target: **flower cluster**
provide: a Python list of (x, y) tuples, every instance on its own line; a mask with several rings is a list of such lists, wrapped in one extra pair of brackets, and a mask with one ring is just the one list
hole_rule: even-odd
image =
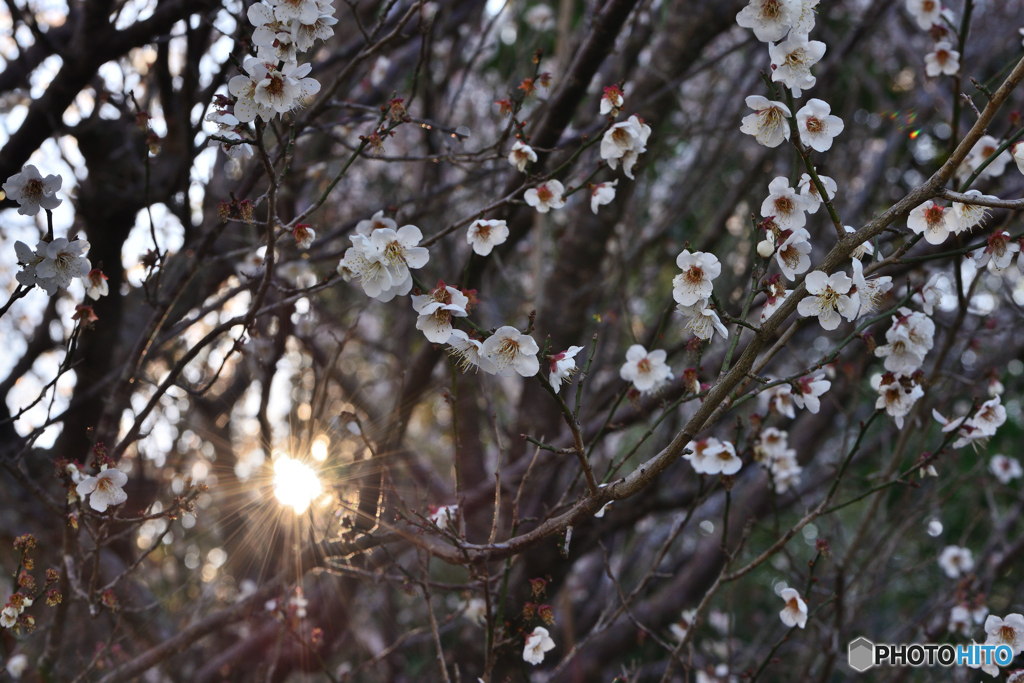
[(677, 305), (677, 310), (685, 316), (684, 328), (702, 340), (710, 340), (716, 332), (727, 339), (728, 333), (718, 315), (710, 306), (710, 298), (713, 292), (712, 281), (721, 274), (721, 264), (717, 257), (709, 253), (684, 250), (677, 256), (676, 263), (682, 272), (673, 278), (673, 297)]
[(65, 238), (57, 238), (49, 242), (40, 240), (34, 251), (27, 245), (19, 240), (15, 244), (15, 250), (21, 270), (17, 273), (16, 278), (21, 285), (29, 287), (38, 286), (51, 296), (59, 289), (67, 289), (74, 278), (88, 279), (90, 291), (94, 290), (98, 294), (105, 293), (106, 283), (93, 283), (91, 263), (84, 255), (89, 249), (89, 242), (78, 239), (71, 241)]
[(409, 270), (422, 268), (429, 261), (429, 251), (418, 245), (422, 238), (422, 232), (416, 226), (407, 225), (396, 230), (394, 221), (379, 214), (369, 221), (364, 221), (357, 225), (356, 234), (350, 236), (353, 246), (347, 249), (337, 268), (338, 272), (347, 279), (357, 278), (367, 296), (386, 302), (392, 300), (395, 296), (408, 294), (412, 287), (412, 277)]
[(685, 446), (688, 452), (683, 455), (684, 459), (688, 460), (695, 471), (702, 474), (712, 474), (735, 475), (741, 468), (743, 463), (737, 454), (733, 443), (726, 441), (724, 442), (712, 437), (696, 441), (692, 441)]
[(755, 452), (761, 463), (769, 473), (776, 493), (781, 494), (786, 492), (793, 486), (799, 483), (802, 467), (798, 464), (796, 451), (788, 446), (788, 432), (773, 427), (769, 427), (761, 432), (755, 445)]

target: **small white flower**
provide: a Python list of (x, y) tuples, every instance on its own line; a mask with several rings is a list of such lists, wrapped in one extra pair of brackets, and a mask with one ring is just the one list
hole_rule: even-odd
[(977, 268), (988, 266), (990, 270), (997, 273), (1009, 266), (1015, 254), (1020, 251), (1020, 244), (1016, 241), (1011, 241), (1009, 233), (1001, 230), (996, 230), (988, 238), (986, 246), (976, 250), (971, 254)]
[(524, 18), (527, 24), (534, 30), (540, 32), (553, 30), (556, 26), (556, 21), (554, 13), (550, 6), (540, 3), (531, 7), (525, 14)]
[(592, 211), (596, 216), (599, 206), (610, 204), (615, 199), (616, 189), (618, 179), (612, 181), (600, 183), (594, 185), (591, 191), (591, 207)]
[(549, 382), (553, 390), (557, 393), (560, 389), (562, 381), (567, 379), (572, 375), (576, 368), (574, 357), (584, 348), (581, 346), (570, 346), (567, 350), (553, 355), (549, 356)]
[(423, 331), (428, 341), (438, 344), (443, 344), (447, 343), (453, 331), (451, 321), (452, 317), (467, 317), (466, 307), (470, 301), (460, 290), (444, 284), (443, 280), (438, 282), (437, 288), (427, 294), (411, 296), (414, 310), (419, 314), (416, 323), (416, 328)]
[(16, 201), (19, 205), (18, 214), (33, 216), (37, 214), (40, 209), (51, 210), (57, 207), (63, 201), (54, 194), (62, 187), (62, 177), (58, 175), (49, 175), (43, 178), (35, 166), (29, 164), (24, 166), (20, 173), (10, 176), (2, 186), (9, 199)]
[(9, 602), (0, 613), (0, 626), (7, 628), (13, 628), (16, 624), (20, 611), (12, 605)]
[(490, 254), (494, 247), (505, 242), (510, 234), (505, 220), (481, 220), (473, 221), (467, 232), (467, 242), (471, 245), (474, 252), (479, 255), (486, 256)]
[(954, 579), (958, 578), (972, 571), (974, 567), (974, 562), (970, 551), (966, 548), (955, 546), (947, 546), (942, 552), (938, 561), (940, 566), (947, 576)]
[(248, 57), (243, 63), (243, 69), (246, 75), (239, 75), (232, 78), (228, 84), (229, 93), (235, 97), (234, 114), (238, 121), (247, 123), (252, 121), (258, 116), (268, 122), (274, 115), (274, 109), (255, 100), (256, 87), (265, 79), (269, 80), (270, 69), (266, 63), (256, 58)]
[(307, 224), (298, 223), (293, 227), (293, 236), (298, 247), (302, 249), (309, 249), (315, 239), (316, 235), (315, 231)]
[[(226, 112), (214, 111), (207, 116), (206, 120), (215, 123), (218, 128), (217, 134), (221, 137), (237, 141), (243, 140), (240, 122), (234, 115)], [(250, 143), (244, 142), (237, 144), (229, 144), (215, 140), (210, 140), (209, 146), (219, 145), (224, 153), (231, 158), (247, 159), (253, 156), (254, 151)], [(254, 7), (263, 5), (254, 5)]]
[(996, 396), (981, 404), (975, 414), (967, 423), (986, 437), (994, 435), (998, 429), (1005, 423), (1007, 415), (1006, 409), (1001, 403), (1001, 396)]
[(787, 588), (781, 591), (780, 595), (786, 602), (786, 606), (780, 613), (780, 617), (785, 626), (792, 627), (796, 626), (802, 629), (805, 628), (808, 614), (807, 605), (796, 590), (791, 588)]
[(797, 275), (804, 273), (809, 269), (810, 265), (809, 255), (812, 250), (809, 233), (804, 228), (798, 228), (791, 231), (782, 232), (783, 239), (781, 245), (775, 250), (775, 257), (782, 273), (788, 280), (794, 281)]
[(990, 460), (989, 467), (990, 472), (1003, 484), (1008, 484), (1013, 480), (1024, 476), (1024, 471), (1017, 459), (1001, 455), (996, 455)]
[(851, 296), (858, 308), (857, 317), (863, 317), (877, 311), (885, 294), (892, 289), (892, 276), (883, 276), (871, 278), (865, 278), (863, 274), (863, 264), (858, 258), (852, 258), (853, 273), (852, 280), (856, 291)]
[(944, 274), (935, 272), (924, 286), (919, 294), (915, 294), (913, 299), (916, 303), (920, 303), (925, 313), (930, 316), (933, 315), (934, 307), (940, 304), (944, 295), (949, 293), (948, 284), (948, 280)]
[(654, 393), (661, 389), (667, 381), (673, 379), (672, 371), (665, 362), (667, 355), (666, 351), (659, 349), (648, 353), (642, 345), (634, 344), (626, 352), (626, 362), (620, 369), (620, 377), (624, 380), (632, 382), (635, 389), (641, 393)]
[(772, 81), (781, 82), (791, 89), (794, 97), (801, 97), (803, 89), (809, 89), (815, 85), (816, 79), (810, 72), (810, 68), (823, 58), (827, 46), (821, 41), (810, 41), (806, 35), (791, 33), (786, 42), (768, 45), (773, 68)]
[(712, 281), (721, 274), (721, 264), (716, 256), (710, 253), (684, 250), (677, 256), (676, 264), (683, 271), (673, 279), (673, 298), (679, 304), (685, 306), (691, 306), (711, 296), (713, 289)]
[(908, 216), (907, 225), (915, 234), (923, 234), (926, 241), (930, 244), (937, 245), (943, 243), (951, 232), (954, 233), (959, 231), (959, 223), (954, 210), (935, 204), (932, 200), (928, 201), (912, 210)]
[(750, 0), (748, 5), (743, 8), (735, 17), (739, 27), (753, 29), (756, 39), (762, 42), (772, 42), (780, 40), (798, 20), (802, 9), (801, 4), (798, 0)]
[(292, 20), (299, 20), (305, 23), (313, 23), (320, 16), (320, 9), (315, 0), (267, 0), (268, 4), (274, 7), (274, 14), (277, 20), (281, 22), (288, 22)]
[(564, 187), (558, 180), (550, 180), (545, 183), (535, 188), (528, 189), (524, 194), (524, 198), (527, 204), (535, 208), (540, 213), (547, 213), (551, 208), (558, 209), (564, 207), (566, 201), (563, 197)]
[(952, 608), (949, 619), (948, 630), (953, 633), (957, 633), (963, 636), (970, 636), (973, 625), (970, 612), (967, 607), (961, 605), (957, 605)]
[(766, 390), (760, 394), (760, 399), (766, 408), (773, 409), (780, 415), (791, 419), (795, 418), (795, 403), (792, 388), (789, 384), (781, 384)]
[(808, 295), (798, 303), (798, 313), (805, 317), (817, 316), (823, 329), (828, 330), (835, 330), (840, 325), (840, 316), (852, 320), (857, 313), (856, 308), (848, 294), (853, 282), (844, 272), (836, 272), (830, 276), (821, 271), (813, 271), (804, 278)]
[(814, 414), (818, 413), (820, 409), (820, 402), (819, 397), (829, 390), (831, 386), (831, 381), (822, 378), (820, 374), (801, 377), (795, 384), (796, 390), (793, 395), (793, 400), (799, 408), (805, 408), (810, 412)]
[(636, 115), (631, 115), (627, 121), (615, 124), (604, 134), (600, 147), (600, 157), (607, 162), (610, 168), (615, 169), (621, 160), (625, 175), (631, 179), (635, 179), (632, 170), (639, 155), (646, 151), (646, 143), (651, 133), (651, 128), (640, 120)]
[(774, 148), (790, 137), (790, 127), (786, 119), (792, 115), (789, 108), (782, 102), (768, 100), (766, 97), (754, 95), (746, 98), (746, 106), (753, 109), (755, 113), (745, 116), (741, 122), (741, 132), (749, 135), (753, 135), (758, 143), (769, 148)]
[[(804, 200), (806, 213), (815, 214), (823, 201), (818, 191), (817, 187), (813, 182), (809, 174), (805, 173), (801, 175), (799, 185), (800, 197)], [(819, 175), (819, 179), (826, 190), (827, 200), (831, 201), (836, 196), (837, 190), (837, 184), (832, 178), (823, 175)]]
[(807, 202), (790, 186), (787, 178), (780, 176), (771, 181), (768, 188), (769, 196), (763, 201), (760, 211), (762, 217), (774, 217), (775, 223), (781, 231), (801, 229), (806, 223)]
[[(971, 230), (978, 225), (981, 224), (988, 215), (990, 211), (989, 207), (979, 205), (954, 202), (952, 207), (957, 220), (957, 233)], [(983, 194), (977, 190), (969, 190), (964, 194), (990, 200), (994, 200), (999, 198), (992, 196)]]
[(959, 176), (966, 177), (975, 171), (980, 165), (992, 156), (992, 160), (980, 174), (979, 178), (997, 177), (1003, 174), (1006, 166), (1012, 158), (1010, 152), (1005, 150), (994, 156), (1001, 143), (998, 139), (990, 135), (983, 135), (971, 150), (963, 163), (957, 170)]
[(676, 310), (686, 317), (683, 329), (690, 332), (700, 339), (705, 340), (710, 340), (716, 332), (724, 338), (728, 338), (728, 330), (722, 323), (720, 318), (716, 312), (708, 306), (707, 300), (702, 299), (689, 306), (678, 305)]
[(876, 409), (884, 409), (893, 419), (898, 428), (903, 429), (904, 419), (918, 399), (924, 395), (922, 387), (911, 377), (889, 372), (883, 376), (878, 388), (879, 397), (876, 401)]
[(127, 501), (127, 495), (122, 488), (127, 482), (128, 478), (126, 474), (117, 468), (109, 468), (102, 471), (98, 475), (85, 477), (76, 487), (77, 494), (83, 498), (88, 494), (90, 507), (101, 513), (106, 511), (109, 506), (115, 506)]
[(624, 100), (623, 93), (617, 84), (604, 88), (599, 110), (602, 116), (611, 115), (617, 115), (624, 104)]
[(914, 17), (921, 29), (927, 31), (934, 25), (941, 24), (942, 6), (940, 0), (907, 0), (906, 5), (908, 10)]
[[(406, 294), (412, 286), (404, 287), (412, 284), (409, 269), (420, 269), (430, 260), (427, 248), (417, 246), (422, 239), (422, 234), (418, 227), (407, 224), (396, 231), (385, 228), (375, 230), (367, 241), (373, 244), (381, 255), (381, 259), (388, 269), (396, 286), (402, 289), (399, 294)], [(359, 236), (352, 236), (353, 240)]]
[(471, 598), (465, 605), (463, 615), (478, 626), (486, 626), (487, 605), (486, 601), (481, 598)]
[(536, 162), (538, 158), (536, 153), (530, 146), (525, 144), (521, 140), (516, 140), (511, 149), (508, 156), (508, 162), (520, 172), (524, 172), (528, 163)]
[[(852, 258), (862, 260), (867, 255), (873, 255), (875, 250), (873, 245), (868, 240), (860, 244), (851, 254)], [(852, 234), (857, 231), (851, 226), (843, 226), (845, 233)]]
[(959, 63), (960, 53), (952, 49), (952, 45), (947, 41), (943, 40), (936, 43), (934, 51), (925, 55), (925, 72), (928, 77), (937, 77), (944, 74), (952, 76), (957, 74), (959, 70)]
[(87, 289), (87, 295), (94, 300), (98, 300), (102, 296), (106, 296), (109, 294), (108, 279), (99, 269), (93, 269), (88, 272), (86, 279)]
[(75, 240), (70, 242), (64, 238), (57, 238), (45, 246), (45, 257), (36, 265), (35, 270), (37, 276), (42, 279), (53, 279), (60, 288), (65, 289), (69, 286), (73, 278), (83, 278), (87, 277), (92, 268), (88, 259), (83, 255), (89, 248), (89, 243), (84, 240)]
[(10, 657), (7, 662), (6, 666), (6, 670), (13, 680), (19, 680), (27, 669), (29, 665), (28, 657), (24, 654), (19, 653)]
[(912, 311), (905, 307), (901, 307), (896, 315), (892, 317), (893, 324), (886, 333), (887, 344), (876, 347), (875, 356), (885, 358), (885, 368), (890, 372), (911, 374), (922, 365), (925, 357), (934, 345), (935, 324), (926, 314)]
[(533, 665), (542, 663), (547, 652), (555, 648), (555, 643), (550, 637), (548, 630), (538, 625), (526, 639), (523, 656), (523, 660)]
[(805, 144), (820, 152), (827, 151), (832, 145), (834, 138), (844, 131), (844, 124), (841, 118), (830, 113), (830, 105), (823, 100), (812, 98), (798, 111), (796, 115), (801, 141)]
[(504, 377), (509, 377), (518, 374), (524, 377), (533, 377), (539, 370), (539, 362), (537, 358), (539, 347), (531, 336), (523, 334), (513, 326), (504, 326), (499, 328), (482, 344), (481, 351), (495, 366), (497, 374)]
[(480, 369), (489, 374), (495, 374), (497, 370), (493, 362), (482, 354), (482, 343), (475, 339), (470, 338), (466, 332), (457, 329), (452, 331), (448, 341), (449, 353), (458, 359), (459, 366), (465, 372), (471, 367), (475, 370)]
[(1005, 645), (1009, 646), (1015, 656), (1024, 651), (1024, 616), (1015, 613), (1007, 615), (1004, 619), (990, 614), (985, 622), (984, 627), (987, 634), (986, 644)]
[(689, 442), (685, 448), (689, 451), (683, 455), (684, 459), (688, 460), (696, 472), (711, 475), (715, 474), (732, 475), (739, 471), (742, 467), (742, 460), (737, 456), (734, 445), (730, 442), (724, 442), (712, 437), (696, 441)]

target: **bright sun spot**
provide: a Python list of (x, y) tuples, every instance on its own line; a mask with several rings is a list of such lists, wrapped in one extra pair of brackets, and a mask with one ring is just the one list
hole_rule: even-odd
[(281, 457), (274, 464), (274, 472), (273, 483), (275, 496), (282, 505), (292, 507), (297, 515), (304, 513), (314, 499), (322, 494), (322, 486), (314, 471), (308, 465), (286, 457)]

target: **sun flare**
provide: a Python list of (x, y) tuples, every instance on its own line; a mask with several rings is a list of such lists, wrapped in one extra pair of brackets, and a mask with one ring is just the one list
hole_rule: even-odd
[(322, 494), (322, 485), (313, 469), (301, 462), (285, 457), (280, 457), (274, 464), (274, 471), (273, 484), (275, 496), (282, 505), (293, 508), (296, 514), (304, 513), (312, 501)]

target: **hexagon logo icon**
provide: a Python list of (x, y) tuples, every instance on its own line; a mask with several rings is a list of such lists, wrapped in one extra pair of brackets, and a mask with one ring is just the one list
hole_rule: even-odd
[(860, 637), (849, 643), (848, 652), (848, 662), (850, 667), (858, 672), (862, 672), (870, 668), (874, 665), (874, 644), (870, 641), (863, 637)]

